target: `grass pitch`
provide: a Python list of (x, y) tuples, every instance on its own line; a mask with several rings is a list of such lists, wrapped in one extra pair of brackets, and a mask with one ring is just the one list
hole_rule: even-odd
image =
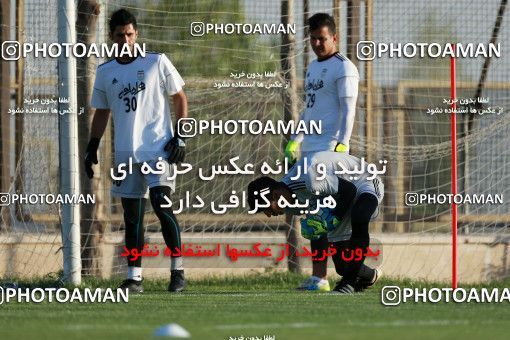
[[(137, 296), (130, 294), (129, 303), (110, 304), (44, 303), (8, 303), (0, 306), (0, 339), (85, 339), (89, 340), (110, 339), (155, 339), (153, 331), (164, 324), (177, 323), (190, 332), (193, 339), (261, 339), (270, 336), (277, 340), (286, 339), (396, 339), (508, 339), (510, 332), (510, 303), (491, 304), (457, 303), (408, 303), (395, 307), (386, 307), (381, 304), (381, 288), (386, 285), (396, 285), (402, 287), (447, 287), (443, 285), (409, 281), (382, 281), (363, 293), (350, 296), (340, 296), (327, 293), (299, 292), (294, 290), (304, 277), (290, 274), (262, 274), (236, 278), (215, 278), (188, 282), (188, 288), (184, 293), (174, 294), (166, 293), (167, 281), (148, 281), (144, 282), (145, 294)], [(122, 280), (102, 281), (88, 279), (83, 287), (116, 287)], [(510, 287), (510, 280), (489, 285), (484, 287)]]

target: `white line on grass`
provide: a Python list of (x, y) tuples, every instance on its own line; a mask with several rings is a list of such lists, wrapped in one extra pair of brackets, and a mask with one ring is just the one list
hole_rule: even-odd
[(213, 328), (225, 330), (240, 329), (245, 329), (249, 328), (254, 329), (263, 328), (310, 328), (319, 326), (317, 323), (291, 323), (287, 324), (279, 323), (272, 323), (268, 324), (267, 323), (263, 324), (240, 324), (218, 325)]
[(138, 330), (148, 328), (146, 329), (151, 329), (154, 327), (129, 324), (120, 324), (74, 324), (66, 325), (62, 328), (66, 330), (74, 330), (78, 331), (80, 330), (113, 329), (118, 330), (116, 329), (123, 330)]
[(419, 320), (415, 321), (405, 320), (393, 320), (395, 321), (379, 322), (372, 322), (368, 323), (362, 322), (357, 322), (347, 321), (348, 325), (351, 326), (374, 327), (402, 327), (425, 326), (439, 326), (462, 325), (467, 325), (469, 321), (465, 320)]
[(196, 298), (197, 296), (216, 297), (257, 297), (274, 296), (275, 294), (274, 292), (262, 293), (258, 292), (250, 293), (245, 293), (215, 292), (207, 293), (209, 292), (188, 292), (185, 294), (176, 294), (172, 296), (172, 300), (174, 298), (189, 298), (191, 297)]

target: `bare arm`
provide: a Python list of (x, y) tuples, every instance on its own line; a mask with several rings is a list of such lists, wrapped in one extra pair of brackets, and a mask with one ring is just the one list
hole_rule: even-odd
[(172, 96), (174, 110), (177, 122), (180, 118), (187, 118), (188, 116), (188, 105), (187, 98), (183, 90), (182, 90), (177, 93), (173, 95)]
[(183, 90), (182, 90), (172, 96), (174, 109), (176, 118), (176, 130), (173, 137), (167, 144), (165, 147), (165, 151), (169, 152), (168, 160), (169, 164), (183, 162), (185, 157), (185, 144), (183, 140), (183, 136), (179, 136), (179, 128), (177, 125), (179, 119), (188, 117), (188, 109), (187, 98)]
[(91, 128), (90, 138), (94, 138), (101, 139), (104, 133), (109, 120), (110, 113), (110, 109), (96, 109), (94, 115)]
[(85, 167), (85, 171), (89, 179), (92, 179), (94, 176), (94, 172), (92, 166), (94, 164), (98, 164), (97, 152), (100, 142), (100, 140), (103, 135), (109, 120), (110, 113), (110, 109), (96, 109), (93, 119), (92, 123), (90, 136), (90, 140), (87, 146), (84, 163)]

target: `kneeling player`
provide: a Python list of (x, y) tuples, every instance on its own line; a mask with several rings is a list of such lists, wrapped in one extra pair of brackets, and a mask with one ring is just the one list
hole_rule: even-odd
[[(282, 196), (289, 202), (309, 200), (310, 204), (309, 210), (313, 210), (318, 198), (332, 196), (336, 204), (330, 215), (327, 211), (320, 210), (318, 214), (307, 217), (302, 223), (302, 229), (312, 235), (318, 235), (326, 230), (328, 234), (328, 240), (337, 251), (333, 259), (337, 273), (342, 276), (342, 280), (334, 287), (333, 293), (349, 294), (357, 290), (361, 290), (373, 284), (378, 278), (379, 272), (364, 265), (364, 252), (360, 261), (347, 262), (342, 260), (341, 253), (346, 249), (366, 249), (369, 245), (369, 221), (378, 214), (378, 206), (382, 199), (384, 188), (379, 176), (369, 180), (370, 173), (366, 171), (354, 179), (345, 173), (367, 168), (361, 164), (362, 160), (354, 156), (327, 151), (315, 154), (306, 173), (295, 180), (290, 180), (297, 175), (291, 171), (280, 183), (268, 177), (262, 177), (250, 183), (248, 187), (248, 200), (251, 210), (262, 211), (269, 217), (288, 213), (298, 215), (302, 213), (291, 208), (283, 208), (278, 205), (278, 201)], [(259, 208), (263, 201), (260, 197), (263, 190), (269, 190), (265, 195), (270, 205)], [(341, 171), (345, 174), (335, 174)]]

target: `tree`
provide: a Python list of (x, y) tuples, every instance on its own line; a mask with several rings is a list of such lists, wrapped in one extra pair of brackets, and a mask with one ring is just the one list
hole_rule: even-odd
[[(156, 51), (167, 53), (172, 61), (187, 77), (194, 76), (204, 77), (219, 76), (225, 76), (237, 71), (256, 72), (263, 70), (275, 70), (278, 64), (278, 60), (271, 57), (271, 47), (276, 48), (275, 40), (264, 41), (255, 35), (233, 34), (208, 34), (198, 37), (192, 36), (190, 32), (190, 23), (199, 21), (206, 23), (247, 23), (243, 8), (238, 0), (216, 1), (190, 1), (186, 0), (166, 1), (151, 0), (143, 3), (146, 10), (137, 13), (137, 19), (139, 23), (140, 42), (146, 42), (148, 47)], [(276, 49), (274, 55), (279, 55)]]

